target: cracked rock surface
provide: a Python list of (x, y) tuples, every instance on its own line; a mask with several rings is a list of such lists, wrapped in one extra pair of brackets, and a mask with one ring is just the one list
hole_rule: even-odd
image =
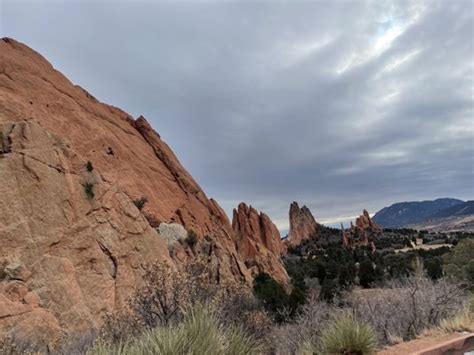
[[(85, 90), (73, 84), (35, 51), (12, 39), (2, 38), (0, 45), (0, 334), (13, 333), (28, 337), (50, 340), (64, 333), (74, 334), (99, 325), (105, 313), (120, 308), (141, 282), (144, 263), (167, 262), (177, 267), (198, 256), (205, 256), (213, 266), (217, 279), (232, 278), (250, 283), (256, 270), (267, 272), (284, 284), (289, 281), (280, 259), (280, 248), (270, 240), (261, 244), (261, 238), (251, 237), (257, 254), (250, 266), (245, 252), (235, 246), (241, 242), (234, 232), (227, 216), (215, 200), (209, 198), (180, 163), (172, 151), (142, 116), (136, 120), (118, 108), (101, 103)], [(150, 224), (152, 219), (154, 224), (177, 223), (196, 232), (198, 240), (194, 250), (177, 244), (171, 255), (166, 240)], [(132, 201), (146, 196), (148, 202), (140, 212)], [(86, 162), (91, 162), (93, 170), (86, 169)]]
[[(0, 330), (23, 336), (32, 336), (23, 332), (48, 328), (44, 336), (60, 336), (62, 332), (77, 333), (98, 325), (100, 316), (117, 308), (123, 303), (140, 280), (144, 263), (156, 260), (172, 263), (165, 242), (138, 211), (129, 197), (93, 173), (86, 170), (84, 161), (58, 138), (34, 122), (19, 121), (14, 123), (1, 123), (2, 128), (8, 127), (12, 151), (0, 159), (0, 209), (1, 263), (3, 270), (0, 285)], [(83, 182), (93, 181), (95, 188), (95, 197), (92, 201), (85, 195)]]

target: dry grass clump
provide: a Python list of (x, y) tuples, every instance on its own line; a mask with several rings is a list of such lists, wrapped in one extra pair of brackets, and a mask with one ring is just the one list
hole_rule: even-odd
[(223, 326), (215, 312), (205, 308), (196, 308), (188, 313), (181, 323), (171, 326), (160, 326), (146, 331), (139, 337), (124, 343), (112, 344), (103, 342), (99, 342), (86, 354), (91, 355), (152, 354), (150, 355), (179, 355), (184, 354), (195, 355), (208, 354), (250, 355), (260, 353), (260, 344), (238, 327), (229, 327)]
[(305, 305), (300, 310), (292, 322), (275, 325), (272, 331), (269, 335), (269, 339), (267, 347), (271, 353), (280, 354), (294, 354), (303, 349), (302, 344), (307, 344), (306, 350), (311, 344), (316, 344), (319, 340), (323, 329), (334, 320), (346, 314), (346, 311), (333, 305), (327, 303), (323, 301), (319, 301), (317, 297), (311, 297)]
[(463, 312), (452, 319), (445, 319), (441, 321), (439, 325), (435, 330), (442, 333), (446, 333), (461, 332), (465, 331), (470, 332), (474, 332), (474, 321), (471, 315), (470, 316), (467, 312)]
[(306, 343), (303, 352), (330, 354), (354, 354), (365, 355), (374, 353), (377, 345), (377, 337), (371, 326), (357, 320), (353, 316), (347, 315), (334, 321), (326, 328), (322, 332), (320, 339), (318, 343)]
[(434, 335), (447, 334), (457, 332), (474, 332), (474, 296), (471, 296), (467, 302), (463, 310), (453, 318), (448, 318), (441, 320), (438, 326), (432, 329), (427, 330), (423, 335)]
[[(208, 329), (208, 336), (215, 334), (226, 334), (227, 353), (248, 353), (243, 351), (252, 343), (251, 339), (264, 336), (271, 326), (271, 322), (268, 316), (264, 313), (248, 288), (241, 284), (234, 282), (218, 282), (208, 262), (200, 260), (190, 264), (183, 270), (177, 270), (164, 264), (160, 264), (149, 266), (144, 276), (144, 285), (130, 300), (128, 308), (121, 312), (110, 315), (106, 318), (100, 337), (103, 341), (96, 347), (104, 347), (110, 351), (116, 347), (127, 348), (133, 341), (134, 347), (138, 346), (140, 338), (146, 344), (153, 344), (159, 348), (163, 348), (160, 353), (166, 353), (166, 342), (159, 339), (167, 339), (174, 348), (181, 344), (175, 337), (182, 331), (187, 330), (186, 338), (190, 339), (194, 336), (191, 330), (199, 327), (191, 327), (191, 321), (196, 322), (204, 319), (201, 313), (195, 313), (196, 309), (214, 309), (207, 317), (213, 320), (204, 322), (200, 328), (205, 329), (204, 326), (215, 326), (219, 328), (215, 331)], [(200, 346), (205, 343), (196, 342), (193, 347)], [(246, 335), (252, 333), (252, 338)], [(219, 317), (214, 316), (218, 313)]]

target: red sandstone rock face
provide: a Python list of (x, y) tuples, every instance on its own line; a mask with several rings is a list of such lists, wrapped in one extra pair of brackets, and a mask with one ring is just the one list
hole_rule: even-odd
[(244, 203), (240, 203), (237, 209), (234, 208), (232, 226), (235, 234), (239, 236), (239, 241), (252, 240), (266, 247), (271, 252), (279, 256), (286, 250), (280, 236), (279, 230), (267, 215), (261, 212), (260, 215), (252, 206), (248, 206)]
[[(0, 244), (0, 333), (12, 333), (19, 337), (58, 338), (63, 332), (78, 333), (98, 325), (101, 315), (122, 306), (133, 290), (140, 283), (144, 263), (158, 261), (173, 264), (164, 240), (148, 223), (127, 195), (103, 179), (98, 171), (87, 172), (86, 162), (59, 137), (49, 132), (34, 121), (4, 122), (0, 119), (0, 136), (7, 137), (0, 159)], [(84, 187), (87, 183), (93, 186), (94, 198), (87, 197)]]
[[(236, 237), (236, 246), (237, 250), (244, 260), (246, 264), (252, 271), (254, 275), (266, 269), (274, 269), (274, 275), (282, 275), (287, 278), (286, 270), (278, 265), (270, 266), (268, 260), (272, 259), (271, 254), (279, 257), (287, 250), (281, 239), (280, 234), (277, 228), (266, 214), (257, 212), (252, 206), (248, 206), (244, 203), (240, 203), (237, 209), (234, 209), (233, 214), (232, 226)], [(280, 276), (277, 279), (281, 282), (283, 278)]]
[(377, 223), (373, 222), (367, 210), (363, 209), (363, 214), (359, 216), (356, 220), (356, 227), (357, 227), (364, 230), (368, 230), (381, 231), (382, 229)]
[[(144, 263), (160, 261), (178, 265), (195, 254), (177, 248), (170, 257), (166, 242), (144, 217), (149, 215), (155, 224), (176, 222), (196, 232), (199, 240), (196, 250), (207, 256), (221, 278), (242, 278), (249, 282), (255, 267), (267, 272), (280, 281), (287, 282), (288, 278), (278, 256), (255, 240), (252, 245), (256, 265), (249, 269), (243, 261), (249, 251), (236, 251), (236, 238), (229, 221), (221, 207), (207, 196), (179, 162), (174, 154), (142, 116), (136, 120), (121, 110), (99, 102), (82, 88), (75, 86), (56, 70), (40, 55), (22, 44), (10, 39), (0, 39), (0, 182), (0, 309), (0, 333), (19, 331), (49, 338), (64, 331), (74, 333), (99, 324), (103, 314), (121, 307), (124, 301), (140, 283)], [(139, 212), (131, 200), (145, 196), (148, 200), (143, 212)], [(89, 198), (85, 192), (86, 183), (93, 185), (94, 198)], [(87, 160), (93, 164), (93, 171), (89, 172), (85, 167)]]
[(351, 221), (351, 226), (349, 230), (345, 230), (341, 224), (342, 235), (343, 239), (343, 247), (348, 248), (353, 248), (357, 246), (371, 246), (373, 251), (375, 251), (375, 244), (369, 241), (369, 236), (374, 236), (382, 231), (382, 229), (379, 225), (372, 221), (369, 214), (367, 210), (364, 210), (362, 215), (360, 215), (356, 220), (355, 226)]
[(284, 242), (292, 246), (298, 245), (304, 240), (316, 235), (318, 229), (318, 225), (308, 207), (304, 206), (300, 208), (297, 202), (293, 202), (290, 207), (289, 216), (290, 227), (288, 237)]

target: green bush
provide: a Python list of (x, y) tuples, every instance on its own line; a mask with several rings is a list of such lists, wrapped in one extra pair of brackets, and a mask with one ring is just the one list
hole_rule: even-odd
[(137, 208), (141, 211), (144, 207), (145, 205), (148, 201), (146, 197), (142, 197), (142, 198), (134, 200), (133, 201), (133, 202)]
[(327, 354), (358, 354), (363, 355), (375, 353), (376, 344), (376, 335), (373, 329), (367, 324), (359, 322), (351, 316), (346, 316), (336, 320), (331, 324), (322, 332), (320, 340), (321, 340), (322, 353)]
[(289, 296), (282, 285), (276, 281), (269, 275), (265, 273), (260, 273), (255, 278), (253, 288), (255, 296), (262, 304), (265, 309), (273, 315), (276, 321), (280, 322), (286, 320), (281, 318), (282, 317), (282, 313), (289, 304)]
[(445, 271), (447, 276), (455, 280), (466, 283), (466, 286), (473, 290), (474, 290), (474, 239), (463, 239), (452, 250), (452, 251), (444, 256)]
[(87, 161), (86, 165), (86, 169), (88, 172), (92, 172), (94, 168), (93, 167), (92, 163), (89, 161)]
[(92, 183), (88, 182), (87, 182), (82, 186), (84, 186), (84, 190), (86, 194), (89, 199), (93, 199), (95, 195), (94, 190), (94, 185)]
[(189, 230), (188, 233), (188, 234), (185, 240), (188, 245), (192, 248), (197, 244), (198, 239), (197, 235), (193, 230)]
[(360, 285), (364, 287), (365, 288), (369, 288), (374, 282), (378, 280), (378, 273), (371, 260), (369, 259), (365, 259), (360, 263), (359, 270), (359, 275)]
[(436, 280), (442, 277), (443, 276), (443, 272), (442, 259), (439, 257), (432, 257), (434, 258), (429, 258), (425, 260), (424, 266), (426, 270), (427, 274), (432, 280)]

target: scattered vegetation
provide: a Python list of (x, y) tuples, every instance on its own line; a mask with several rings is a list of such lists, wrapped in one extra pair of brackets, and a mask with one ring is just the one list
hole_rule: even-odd
[(306, 298), (306, 288), (300, 285), (294, 285), (292, 291), (288, 294), (283, 286), (266, 273), (260, 273), (255, 278), (253, 288), (255, 296), (262, 304), (264, 308), (273, 318), (276, 322), (283, 322), (294, 316), (299, 306), (305, 302)]
[[(292, 279), (302, 280), (308, 286), (317, 290), (321, 299), (330, 301), (355, 287), (371, 288), (378, 287), (391, 280), (410, 277), (420, 271), (433, 280), (441, 279), (446, 275), (472, 289), (474, 284), (474, 235), (467, 233), (458, 233), (446, 236), (455, 246), (451, 247), (444, 245), (432, 249), (405, 249), (401, 251), (397, 251), (390, 247), (386, 249), (377, 249), (375, 253), (369, 247), (358, 247), (352, 250), (341, 248), (340, 243), (333, 243), (323, 247), (316, 243), (308, 242), (299, 247), (293, 248), (286, 258), (286, 268)], [(403, 234), (390, 229), (390, 235), (395, 236), (395, 242), (411, 235), (407, 229)], [(389, 241), (384, 241), (385, 245), (391, 245)], [(426, 238), (426, 234), (420, 233)]]
[[(263, 354), (270, 353), (293, 354), (335, 353), (344, 354), (369, 354), (375, 351), (375, 347), (412, 339), (429, 331), (439, 333), (473, 329), (474, 299), (471, 292), (470, 265), (472, 258), (472, 239), (460, 238), (454, 248), (441, 248), (429, 250), (412, 250), (396, 253), (391, 249), (378, 250), (374, 253), (369, 248), (359, 248), (349, 251), (342, 248), (328, 237), (327, 241), (306, 244), (303, 249), (293, 248), (286, 261), (287, 269), (291, 277), (291, 285), (282, 285), (267, 274), (261, 273), (255, 277), (252, 290), (238, 282), (219, 277), (213, 263), (198, 258), (180, 271), (165, 264), (147, 265), (143, 277), (144, 284), (130, 299), (128, 305), (122, 311), (107, 315), (103, 326), (98, 333), (89, 333), (81, 340), (68, 339), (61, 348), (63, 353), (86, 353), (90, 355), (115, 354)], [(0, 353), (13, 354), (9, 349), (35, 349), (35, 347), (13, 338), (0, 343)], [(185, 242), (192, 246), (196, 245), (197, 235), (190, 230)]]
[(85, 167), (86, 165), (86, 169), (88, 172), (92, 172), (94, 169), (93, 164), (89, 161), (88, 160), (86, 164)]
[(189, 230), (188, 233), (187, 237), (186, 237), (185, 241), (192, 249), (197, 243), (198, 239), (197, 235), (193, 230)]
[(94, 186), (91, 182), (87, 182), (82, 186), (84, 186), (84, 190), (86, 194), (89, 199), (93, 199), (95, 196), (94, 190)]
[(145, 285), (131, 298), (127, 310), (109, 315), (101, 331), (101, 335), (88, 354), (203, 354), (208, 353), (217, 354), (259, 354), (260, 344), (256, 340), (266, 334), (271, 326), (270, 320), (261, 309), (249, 290), (241, 284), (233, 282), (218, 282), (213, 276), (213, 271), (205, 261), (199, 260), (189, 264), (185, 270), (179, 271), (164, 264), (148, 266), (144, 277)]
[(260, 349), (259, 343), (241, 329), (235, 326), (223, 326), (215, 311), (201, 307), (197, 307), (189, 311), (185, 316), (182, 322), (169, 326), (160, 326), (147, 330), (138, 337), (123, 343), (113, 344), (100, 341), (88, 352), (89, 355), (136, 354), (178, 355), (185, 354), (218, 354), (245, 355), (258, 354)]
[(148, 200), (146, 197), (142, 197), (139, 199), (133, 200), (133, 202), (137, 208), (141, 211), (144, 207)]
[(444, 269), (448, 277), (459, 282), (460, 282), (474, 292), (474, 239), (463, 239), (453, 248), (452, 252), (444, 255), (443, 260), (445, 265)]
[(371, 326), (362, 322), (357, 321), (353, 316), (345, 316), (332, 322), (322, 333), (320, 342), (323, 354), (361, 354), (359, 355), (373, 354), (375, 351), (377, 343), (375, 333)]

